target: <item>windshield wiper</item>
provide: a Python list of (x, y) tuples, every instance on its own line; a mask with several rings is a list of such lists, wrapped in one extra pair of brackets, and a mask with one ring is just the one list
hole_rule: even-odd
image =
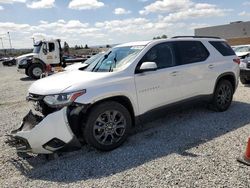
[[(102, 64), (103, 61), (108, 58), (108, 57), (111, 53), (113, 51), (111, 51), (107, 54), (105, 54), (103, 60), (100, 62), (99, 62), (93, 67), (92, 72), (97, 72)], [(100, 65), (97, 67), (97, 66), (99, 63)], [(95, 71), (96, 66), (97, 68)]]
[(117, 58), (116, 59), (117, 54), (115, 52), (115, 56), (113, 60), (114, 60), (114, 66), (112, 68), (113, 62), (110, 66), (109, 72), (113, 72), (113, 69), (117, 67), (116, 66)]

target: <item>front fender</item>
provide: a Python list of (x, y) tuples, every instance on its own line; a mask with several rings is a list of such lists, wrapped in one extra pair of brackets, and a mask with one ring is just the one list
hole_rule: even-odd
[[(108, 91), (104, 92), (102, 90), (102, 93), (99, 89), (95, 91), (95, 94), (89, 94), (91, 93), (88, 89), (86, 94), (79, 97), (75, 100), (76, 103), (85, 104), (93, 104), (100, 101), (114, 97), (125, 97), (131, 102), (133, 109), (135, 117), (136, 116), (137, 116), (139, 112), (138, 111), (138, 106), (136, 98), (136, 94), (134, 94), (134, 92), (130, 90), (127, 90), (127, 92), (118, 91), (114, 92), (115, 91), (109, 92)], [(131, 91), (130, 93), (128, 92)]]

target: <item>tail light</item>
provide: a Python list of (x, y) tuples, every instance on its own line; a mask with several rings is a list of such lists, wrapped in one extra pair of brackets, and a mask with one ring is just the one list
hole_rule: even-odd
[(240, 58), (235, 58), (237, 59), (233, 59), (234, 63), (240, 64)]

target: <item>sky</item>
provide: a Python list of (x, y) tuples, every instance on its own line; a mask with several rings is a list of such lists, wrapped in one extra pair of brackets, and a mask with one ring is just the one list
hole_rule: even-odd
[[(33, 39), (38, 40), (46, 39), (47, 40), (58, 38), (66, 42), (71, 46), (88, 44), (88, 46), (97, 45), (115, 44), (133, 41), (150, 40), (154, 37), (163, 35), (164, 34), (170, 37), (178, 35), (193, 35), (196, 28), (225, 24), (236, 21), (250, 21), (250, 1), (242, 0), (229, 0), (225, 1), (211, 0), (0, 0), (0, 38), (3, 42), (4, 48), (10, 48), (7, 32), (9, 32), (11, 39), (13, 48), (31, 48), (33, 44)], [(3, 47), (0, 42), (0, 49)]]

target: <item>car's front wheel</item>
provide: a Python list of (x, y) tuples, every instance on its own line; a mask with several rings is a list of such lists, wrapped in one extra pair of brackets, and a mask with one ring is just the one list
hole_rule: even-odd
[(107, 151), (115, 149), (119, 146), (127, 139), (129, 131), (130, 131), (132, 122), (130, 113), (124, 106), (119, 103), (111, 101), (108, 101), (97, 105), (91, 109), (90, 113), (88, 114), (88, 118), (83, 130), (83, 134), (85, 139), (88, 144), (100, 150)]
[(233, 87), (230, 81), (226, 80), (221, 80), (217, 85), (214, 92), (212, 101), (211, 106), (212, 109), (216, 111), (222, 112), (227, 110), (231, 104), (233, 96)]

